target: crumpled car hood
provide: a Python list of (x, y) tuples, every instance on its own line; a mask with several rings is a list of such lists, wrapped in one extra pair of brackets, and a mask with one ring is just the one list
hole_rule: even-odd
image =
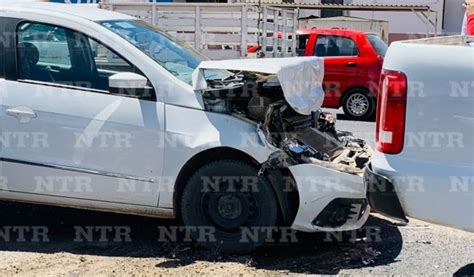
[(204, 73), (205, 69), (214, 69), (235, 70), (259, 73), (271, 74), (275, 74), (282, 88), (285, 99), (292, 108), (297, 112), (303, 115), (309, 115), (321, 108), (324, 98), (324, 93), (322, 85), (324, 74), (324, 61), (322, 58), (310, 57), (299, 57), (295, 58), (278, 58), (256, 59), (223, 60), (217, 61), (202, 61), (193, 73), (193, 86), (194, 90), (203, 90), (207, 88), (207, 84)]

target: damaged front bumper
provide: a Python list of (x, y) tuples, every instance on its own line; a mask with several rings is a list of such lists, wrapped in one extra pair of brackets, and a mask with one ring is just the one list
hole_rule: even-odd
[(296, 230), (307, 232), (317, 232), (346, 231), (359, 229), (364, 225), (368, 218), (370, 209), (366, 199), (366, 188), (361, 175), (351, 174), (314, 164), (302, 164), (289, 167), (297, 186), (300, 202), (296, 216), (291, 227)]

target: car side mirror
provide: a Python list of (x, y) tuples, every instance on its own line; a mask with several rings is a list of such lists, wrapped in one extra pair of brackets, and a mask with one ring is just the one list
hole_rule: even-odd
[(109, 90), (110, 94), (111, 94), (148, 100), (156, 101), (156, 96), (153, 87), (149, 85), (148, 79), (141, 75), (131, 72), (124, 72), (120, 73), (116, 73), (108, 78), (109, 86)]
[(117, 73), (109, 77), (108, 82), (109, 80), (109, 89), (111, 93), (117, 93), (122, 94), (127, 91), (135, 89), (143, 89), (147, 88), (148, 79), (143, 76), (135, 73), (129, 72), (120, 72), (122, 73)]

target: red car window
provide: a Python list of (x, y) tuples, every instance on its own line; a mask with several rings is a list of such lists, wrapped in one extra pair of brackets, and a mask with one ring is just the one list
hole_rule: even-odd
[(368, 33), (367, 38), (377, 53), (379, 55), (383, 57), (384, 57), (387, 51), (388, 47), (387, 45), (381, 38), (374, 34), (369, 34)]
[(359, 56), (359, 50), (355, 41), (350, 38), (341, 36), (331, 35), (318, 35), (318, 36), (314, 50), (314, 55), (319, 57), (342, 56)]
[(298, 43), (297, 47), (296, 52), (298, 56), (304, 56), (305, 54), (306, 47), (308, 43), (309, 39), (309, 34), (304, 34), (306, 35), (299, 35), (297, 39), (298, 39), (297, 43)]

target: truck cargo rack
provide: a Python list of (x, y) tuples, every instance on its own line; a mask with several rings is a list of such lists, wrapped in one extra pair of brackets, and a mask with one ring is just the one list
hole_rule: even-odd
[(411, 40), (403, 41), (403, 43), (429, 44), (430, 45), (453, 45), (460, 46), (474, 46), (474, 36), (468, 36), (458, 35), (456, 36), (449, 36), (439, 37)]
[(252, 44), (258, 44), (265, 57), (285, 57), (296, 56), (296, 39), (294, 35), (298, 29), (297, 10), (284, 8), (270, 7), (260, 7), (252, 4), (238, 3), (233, 4), (221, 3), (169, 3), (147, 2), (124, 2), (102, 1), (99, 7), (106, 9), (130, 15), (141, 19), (164, 30), (212, 59), (226, 59), (247, 57), (247, 47)]

